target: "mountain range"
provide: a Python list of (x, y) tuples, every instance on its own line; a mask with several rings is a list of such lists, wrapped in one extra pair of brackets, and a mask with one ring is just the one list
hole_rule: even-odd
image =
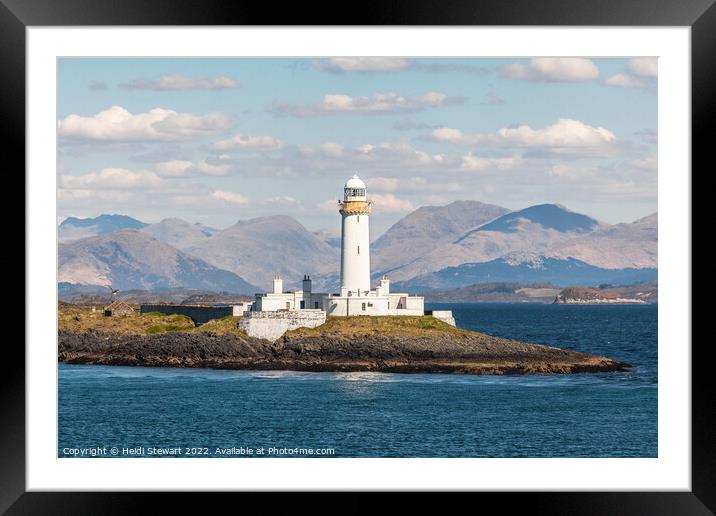
[(215, 267), (201, 259), (187, 254), (136, 229), (116, 231), (67, 243), (60, 243), (58, 247), (58, 283), (77, 285), (100, 285), (109, 286), (122, 290), (151, 290), (173, 288), (199, 289), (230, 292), (249, 293), (258, 291), (257, 287), (247, 282), (232, 272)]
[[(376, 278), (386, 273), (396, 285), (411, 292), (464, 287), (473, 284), (496, 282), (522, 282), (549, 283), (557, 286), (611, 284), (657, 281), (658, 218), (656, 213), (630, 223), (610, 225), (556, 204), (542, 204), (515, 211), (476, 201), (457, 201), (445, 206), (427, 206), (419, 208), (397, 222), (371, 244), (371, 267)], [(243, 293), (269, 290), (274, 273), (282, 274), (286, 288), (298, 288), (304, 274), (310, 274), (314, 280), (314, 291), (336, 291), (339, 279), (340, 241), (337, 229), (311, 232), (292, 217), (283, 214), (239, 221), (231, 227), (220, 230), (174, 218), (149, 225), (124, 215), (102, 215), (93, 219), (67, 218), (59, 227), (59, 281), (69, 285), (113, 285), (117, 288), (150, 289), (177, 287)]]
[[(457, 273), (453, 268), (467, 264), (490, 263), (494, 266), (502, 260), (513, 268), (504, 270), (516, 272), (515, 265), (522, 264), (527, 268), (534, 268), (535, 260), (548, 259), (566, 260), (573, 258), (595, 267), (605, 269), (638, 268), (655, 269), (657, 265), (657, 218), (655, 214), (629, 224), (609, 225), (555, 204), (543, 204), (504, 214), (486, 223), (470, 229), (459, 236), (439, 245), (426, 248), (418, 257), (411, 260), (381, 260), (384, 269), (376, 271), (376, 276), (387, 272), (394, 281), (415, 285), (419, 277), (422, 284), (427, 285), (433, 282), (423, 283), (428, 275), (449, 269), (441, 274)], [(582, 281), (582, 277), (567, 273), (575, 268), (562, 265), (562, 272), (556, 275), (561, 284), (567, 285)], [(550, 261), (550, 267), (556, 267), (558, 262)], [(546, 281), (545, 277), (534, 281)], [(499, 281), (514, 281), (508, 278)], [(469, 283), (449, 287), (463, 286)]]
[(68, 217), (58, 226), (58, 238), (61, 243), (104, 234), (123, 229), (140, 229), (149, 225), (126, 215), (112, 215), (104, 214), (93, 218), (86, 218)]
[(274, 274), (278, 274), (284, 277), (284, 287), (299, 287), (304, 274), (308, 274), (317, 279), (336, 270), (340, 259), (340, 250), (328, 244), (309, 231), (292, 217), (281, 215), (256, 218), (238, 222), (234, 225), (209, 237), (186, 249), (189, 254), (201, 257), (214, 266), (231, 271), (266, 289), (270, 288)]

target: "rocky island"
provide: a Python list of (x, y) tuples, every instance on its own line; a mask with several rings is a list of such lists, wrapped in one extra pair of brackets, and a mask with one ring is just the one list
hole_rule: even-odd
[(556, 296), (553, 304), (646, 304), (646, 301), (640, 297), (624, 297), (618, 293), (609, 291), (583, 287), (571, 287), (563, 290)]
[(288, 332), (275, 342), (250, 337), (238, 329), (236, 317), (224, 317), (196, 327), (190, 318), (181, 315), (133, 314), (117, 317), (106, 317), (87, 308), (64, 305), (59, 310), (58, 360), (65, 363), (230, 369), (316, 371), (366, 371), (404, 373), (443, 373), (496, 375), (551, 374), (625, 371), (630, 365), (613, 359), (542, 345), (521, 342), (457, 328), (431, 317), (375, 317), (329, 318), (326, 323), (315, 328), (300, 328)]

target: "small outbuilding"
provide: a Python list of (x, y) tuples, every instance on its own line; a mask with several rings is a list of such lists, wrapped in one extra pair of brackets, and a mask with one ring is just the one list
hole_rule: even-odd
[(115, 300), (104, 308), (104, 316), (108, 317), (129, 315), (135, 312), (134, 308), (125, 302), (121, 300)]

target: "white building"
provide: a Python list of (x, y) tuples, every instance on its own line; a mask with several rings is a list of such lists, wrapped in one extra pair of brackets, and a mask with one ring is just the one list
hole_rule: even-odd
[(285, 292), (283, 290), (283, 280), (279, 275), (275, 275), (273, 281), (273, 291), (269, 293), (262, 293), (256, 294), (256, 298), (251, 310), (260, 311), (296, 310), (311, 309), (324, 309), (324, 299), (329, 295), (324, 293), (312, 293), (311, 280), (309, 276), (304, 276), (302, 290)]
[(337, 202), (342, 219), (340, 285), (340, 293), (312, 293), (310, 277), (304, 276), (302, 291), (283, 292), (282, 279), (278, 275), (274, 277), (273, 292), (257, 294), (251, 311), (263, 312), (323, 309), (327, 316), (349, 316), (424, 315), (424, 298), (403, 293), (390, 293), (390, 283), (387, 277), (381, 278), (376, 289), (371, 289), (370, 268), (370, 238), (369, 225), (372, 202), (367, 199), (366, 184), (355, 175), (345, 183), (343, 200)]

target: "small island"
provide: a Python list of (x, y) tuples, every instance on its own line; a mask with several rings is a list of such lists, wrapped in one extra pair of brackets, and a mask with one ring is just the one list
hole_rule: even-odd
[(64, 363), (253, 370), (331, 371), (365, 371), (399, 373), (440, 373), (498, 375), (552, 374), (625, 371), (630, 365), (608, 358), (547, 346), (516, 341), (458, 328), (430, 316), (382, 316), (331, 317), (323, 324), (314, 328), (299, 328), (287, 332), (275, 342), (249, 336), (237, 327), (240, 317), (228, 316), (197, 326), (188, 316), (130, 312), (125, 315), (109, 317), (88, 307), (62, 303), (59, 308), (58, 360)]
[(562, 290), (555, 298), (553, 304), (647, 304), (643, 298), (641, 293), (636, 294), (636, 296), (626, 297), (618, 292), (613, 292), (606, 290), (598, 290), (593, 288), (581, 287), (571, 287)]

